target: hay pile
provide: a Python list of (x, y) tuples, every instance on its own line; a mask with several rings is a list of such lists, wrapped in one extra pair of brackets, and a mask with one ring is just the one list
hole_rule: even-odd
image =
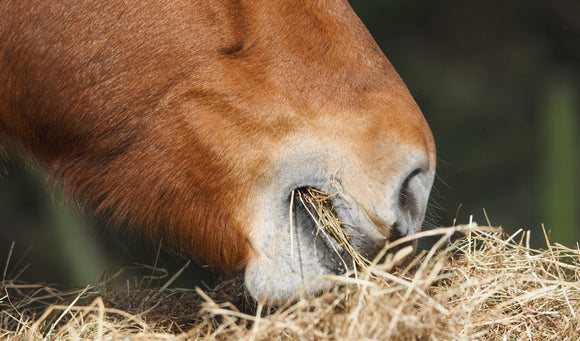
[[(374, 339), (391, 340), (577, 340), (580, 336), (580, 250), (549, 243), (544, 251), (529, 248), (529, 233), (519, 231), (509, 237), (495, 229), (471, 225), (424, 231), (422, 236), (438, 234), (442, 237), (431, 250), (418, 255), (409, 267), (396, 269), (390, 273), (394, 257), (389, 257), (385, 263), (372, 266), (354, 276), (337, 278), (338, 285), (330, 292), (315, 298), (302, 299), (282, 307), (274, 308), (252, 303), (239, 288), (239, 280), (226, 283), (212, 291), (177, 289), (142, 289), (129, 286), (111, 287), (111, 281), (77, 291), (68, 291), (41, 285), (31, 285), (9, 281), (0, 282), (0, 339), (17, 340), (64, 340), (86, 338), (113, 340), (173, 340), (206, 339), (268, 340), (275, 339), (338, 340)], [(459, 239), (448, 242), (456, 232), (464, 235)]]

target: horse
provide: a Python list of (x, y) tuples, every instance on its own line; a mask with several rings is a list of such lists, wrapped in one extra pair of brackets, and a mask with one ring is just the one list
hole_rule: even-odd
[(349, 256), (344, 249), (321, 237), (314, 222), (296, 206), (296, 190), (307, 187), (334, 194), (330, 199), (354, 248), (370, 258), (391, 241), (420, 231), (435, 172), (436, 154), (431, 130), (406, 86), (346, 0), (264, 0), (86, 1), (32, 1), (0, 0), (0, 146), (14, 149), (45, 170), (49, 181), (97, 217), (105, 217), (110, 226), (123, 226), (153, 238), (162, 238), (197, 261), (224, 273), (242, 273), (247, 290), (256, 300), (285, 301), (302, 291), (309, 295), (328, 289), (333, 283), (328, 275), (343, 274)]

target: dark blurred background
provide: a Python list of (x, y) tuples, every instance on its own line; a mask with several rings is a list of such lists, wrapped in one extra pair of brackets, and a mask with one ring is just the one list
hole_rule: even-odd
[[(485, 224), (484, 208), (492, 224), (511, 232), (521, 228), (532, 231), (533, 247), (545, 246), (540, 224), (544, 223), (553, 240), (574, 248), (580, 237), (579, 215), (580, 201), (580, 136), (580, 0), (531, 0), (481, 1), (355, 0), (351, 4), (408, 86), (432, 127), (438, 150), (438, 176), (432, 196), (427, 226), (449, 226), (456, 218), (458, 223), (467, 223), (471, 214), (479, 224)], [(154, 263), (156, 246), (127, 241), (125, 236), (113, 235), (62, 203), (58, 193), (53, 197), (45, 191), (43, 175), (26, 167), (18, 157), (0, 161), (0, 270), (3, 271), (12, 240), (16, 242), (6, 277), (81, 285), (96, 281), (107, 268), (133, 262)], [(164, 266), (179, 268), (186, 261), (169, 255)]]

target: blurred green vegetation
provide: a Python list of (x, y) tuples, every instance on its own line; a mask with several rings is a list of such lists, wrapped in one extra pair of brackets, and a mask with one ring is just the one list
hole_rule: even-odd
[(576, 116), (580, 109), (580, 105), (577, 101), (577, 94), (576, 90), (568, 80), (566, 74), (547, 82), (547, 96), (544, 108), (544, 127), (545, 151), (546, 159), (544, 165), (545, 181), (544, 185), (543, 202), (546, 223), (559, 228), (553, 229), (552, 238), (567, 244), (578, 240), (578, 211), (580, 207), (579, 174), (580, 154), (578, 149), (579, 143), (579, 121)]
[[(492, 224), (501, 225), (508, 231), (524, 228), (532, 230), (536, 246), (542, 246), (541, 223), (545, 224), (555, 241), (574, 246), (580, 238), (579, 124), (580, 100), (580, 0), (444, 1), (392, 0), (352, 0), (351, 4), (406, 83), (431, 125), (438, 149), (438, 177), (433, 191), (428, 225), (450, 225), (456, 217), (459, 223), (468, 221), (471, 214), (481, 224), (487, 223), (482, 211), (485, 207)], [(100, 228), (86, 229), (89, 222), (51, 198), (44, 190), (42, 177), (29, 170), (17, 159), (0, 162), (3, 175), (0, 181), (0, 266), (4, 264), (12, 239), (17, 242), (11, 265), (21, 258), (30, 245), (35, 245), (24, 259), (33, 265), (23, 276), (35, 280), (67, 282), (82, 285), (99, 277), (106, 264), (119, 264), (136, 260), (127, 256), (135, 252), (125, 250), (126, 243), (110, 242), (111, 237)], [(147, 245), (145, 258), (138, 261), (152, 264), (156, 250)], [(62, 236), (74, 236), (76, 241), (66, 241)], [(137, 244), (128, 249), (144, 249)]]
[(61, 200), (59, 193), (49, 193), (44, 187), (44, 176), (32, 167), (27, 167), (21, 159), (3, 160), (4, 172), (0, 181), (0, 262), (3, 270), (12, 241), (16, 242), (10, 262), (13, 266), (9, 267), (8, 278), (14, 278), (31, 260), (34, 271), (42, 273), (42, 281), (50, 281), (72, 283), (83, 285), (96, 282), (110, 263), (98, 240), (104, 234), (93, 231), (88, 221)]

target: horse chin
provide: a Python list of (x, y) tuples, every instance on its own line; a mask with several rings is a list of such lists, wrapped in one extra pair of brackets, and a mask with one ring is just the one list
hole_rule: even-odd
[(313, 267), (302, 272), (294, 272), (291, 268), (286, 265), (275, 264), (270, 260), (259, 257), (251, 260), (247, 266), (245, 272), (245, 286), (254, 299), (260, 302), (265, 302), (271, 304), (279, 304), (297, 299), (303, 296), (308, 296), (317, 294), (331, 287), (334, 282), (329, 276), (334, 274), (327, 269), (319, 268), (320, 273), (312, 273), (317, 270)]

